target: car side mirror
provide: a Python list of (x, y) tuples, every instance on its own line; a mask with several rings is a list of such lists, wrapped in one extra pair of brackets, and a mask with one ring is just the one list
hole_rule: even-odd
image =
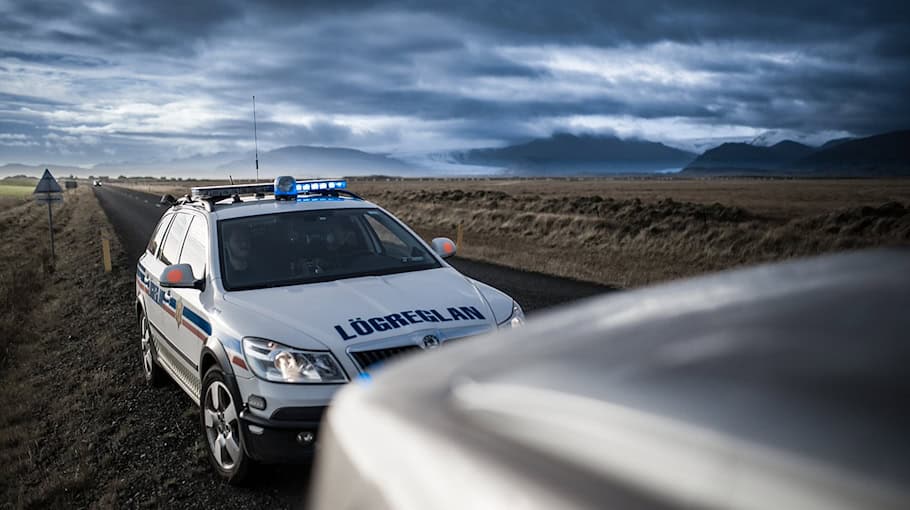
[(432, 245), (435, 252), (443, 258), (447, 258), (455, 255), (457, 248), (455, 244), (451, 239), (443, 237), (439, 237), (432, 240)]
[(187, 264), (173, 264), (165, 267), (160, 276), (159, 281), (160, 288), (190, 288), (200, 290), (204, 290), (205, 279), (195, 280), (191, 265)]

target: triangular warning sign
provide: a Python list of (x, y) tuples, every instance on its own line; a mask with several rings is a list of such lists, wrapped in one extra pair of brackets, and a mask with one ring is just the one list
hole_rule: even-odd
[(44, 173), (38, 183), (32, 194), (43, 193), (61, 193), (62, 189), (61, 188), (55, 179), (51, 174), (48, 169), (45, 169)]

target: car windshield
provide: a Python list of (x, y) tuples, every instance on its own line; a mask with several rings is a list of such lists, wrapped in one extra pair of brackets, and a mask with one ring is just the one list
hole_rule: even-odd
[(290, 212), (222, 220), (218, 222), (219, 246), (223, 284), (226, 290), (240, 290), (310, 283), (363, 276), (380, 275), (437, 268), (440, 264), (424, 245), (397, 222), (378, 208)]

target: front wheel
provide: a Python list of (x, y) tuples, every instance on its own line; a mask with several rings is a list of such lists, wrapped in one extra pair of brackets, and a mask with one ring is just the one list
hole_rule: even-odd
[(141, 346), (144, 378), (149, 385), (155, 387), (159, 387), (165, 384), (167, 375), (164, 372), (155, 359), (154, 347), (152, 343), (151, 331), (149, 322), (145, 313), (141, 313), (140, 317), (141, 339)]
[(218, 366), (213, 366), (206, 373), (203, 379), (200, 413), (200, 422), (210, 461), (221, 477), (231, 484), (240, 484), (245, 480), (253, 461), (245, 453), (242, 446), (241, 425), (238, 414), (237, 402), (227, 384), (224, 374)]

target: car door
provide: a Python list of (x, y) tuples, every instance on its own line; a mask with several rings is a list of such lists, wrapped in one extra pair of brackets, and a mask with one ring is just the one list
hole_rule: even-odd
[[(177, 344), (177, 325), (178, 319), (175, 289), (159, 289), (157, 303), (163, 312), (162, 319), (158, 327), (165, 340), (163, 347), (167, 349), (171, 355), (167, 361), (172, 363), (176, 362), (182, 365), (173, 367), (181, 372), (178, 376), (182, 377), (196, 372), (196, 361), (186, 357)], [(192, 218), (189, 214), (180, 212), (174, 215), (173, 219), (159, 251), (158, 259), (160, 263), (160, 269), (152, 273), (155, 287), (160, 284), (159, 279), (161, 273), (166, 266), (178, 263), (183, 244)]]
[[(207, 284), (204, 290), (190, 289), (171, 289), (177, 314), (174, 341), (185, 357), (198, 363), (205, 342), (211, 333), (211, 329), (204, 301), (211, 298), (211, 285)], [(181, 252), (179, 263), (191, 265), (195, 279), (206, 279), (208, 255), (208, 227), (206, 218), (201, 215), (193, 215)]]
[(156, 340), (161, 338), (163, 325), (167, 316), (160, 304), (161, 296), (161, 290), (158, 284), (158, 279), (165, 266), (158, 257), (164, 239), (174, 215), (170, 213), (166, 213), (159, 222), (145, 252), (140, 258), (137, 273), (137, 277), (140, 283), (140, 296), (146, 316), (152, 329), (153, 334)]

